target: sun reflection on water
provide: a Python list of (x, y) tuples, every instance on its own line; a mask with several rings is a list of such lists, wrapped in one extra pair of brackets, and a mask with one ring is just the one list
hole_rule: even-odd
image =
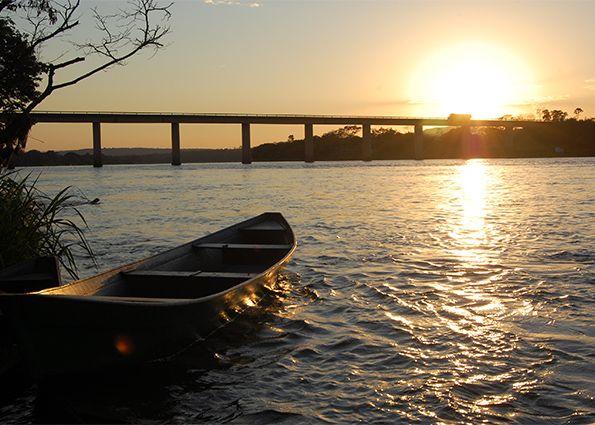
[(460, 217), (455, 227), (451, 230), (450, 235), (454, 241), (453, 251), (456, 256), (464, 259), (469, 263), (480, 263), (485, 260), (480, 248), (487, 243), (487, 234), (486, 223), (488, 187), (492, 183), (486, 170), (486, 166), (482, 160), (474, 159), (466, 162), (463, 166), (459, 167), (458, 173), (454, 180), (453, 195), (455, 199), (455, 208), (460, 209)]
[[(516, 339), (511, 323), (507, 319), (511, 313), (511, 302), (497, 289), (506, 274), (505, 268), (501, 265), (499, 254), (503, 240), (493, 223), (492, 211), (499, 173), (482, 160), (474, 158), (457, 167), (443, 194), (447, 201), (443, 206), (446, 217), (445, 236), (441, 245), (448, 259), (441, 278), (424, 284), (424, 289), (431, 288), (431, 295), (426, 298), (425, 312), (427, 316), (413, 323), (426, 329), (428, 343), (418, 350), (417, 357), (428, 363), (430, 367), (423, 373), (431, 375), (422, 380), (427, 391), (425, 397), (436, 398), (463, 416), (477, 414), (492, 415), (499, 406), (507, 403), (515, 397), (514, 392), (492, 393), (483, 394), (477, 389), (502, 388), (517, 377), (511, 377), (512, 371), (502, 371), (502, 365), (509, 353), (515, 349)], [(392, 312), (385, 315), (405, 328), (405, 322), (396, 314)], [(437, 341), (449, 341), (446, 345), (437, 350), (431, 345)], [(439, 253), (434, 253), (431, 258), (440, 257)]]

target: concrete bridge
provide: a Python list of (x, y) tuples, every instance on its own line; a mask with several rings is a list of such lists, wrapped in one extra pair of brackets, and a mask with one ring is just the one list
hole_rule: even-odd
[[(156, 113), (106, 112), (47, 112), (35, 112), (31, 114), (34, 123), (92, 123), (94, 167), (102, 167), (101, 148), (101, 123), (167, 123), (171, 125), (172, 165), (180, 165), (180, 124), (197, 124), (201, 123), (218, 124), (240, 124), (242, 129), (242, 163), (248, 164), (252, 163), (250, 128), (251, 124), (275, 124), (304, 125), (305, 155), (305, 162), (314, 162), (314, 125), (357, 125), (362, 127), (362, 160), (371, 161), (371, 126), (414, 126), (414, 150), (416, 159), (423, 159), (423, 126), (459, 126), (468, 130), (471, 126), (492, 127), (505, 127), (508, 140), (512, 142), (514, 135), (513, 128), (547, 124), (541, 121), (515, 120), (484, 120), (441, 118), (415, 118), (384, 116), (338, 116), (316, 115), (277, 115), (225, 114)], [(462, 134), (468, 134), (467, 130)]]

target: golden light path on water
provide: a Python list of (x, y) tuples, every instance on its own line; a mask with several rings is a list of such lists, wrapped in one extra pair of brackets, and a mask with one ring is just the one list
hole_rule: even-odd
[[(454, 258), (457, 264), (454, 272), (449, 274), (447, 283), (431, 284), (440, 297), (428, 306), (438, 320), (431, 323), (424, 317), (418, 330), (425, 328), (425, 334), (432, 334), (432, 328), (442, 335), (445, 329), (453, 336), (452, 348), (444, 356), (450, 374), (441, 368), (435, 369), (433, 375), (426, 383), (429, 390), (444, 403), (457, 411), (490, 416), (494, 407), (510, 402), (514, 395), (503, 392), (473, 397), (473, 387), (478, 386), (498, 385), (502, 381), (510, 380), (514, 371), (502, 367), (506, 354), (515, 348), (507, 317), (515, 313), (507, 311), (513, 303), (507, 302), (506, 295), (494, 290), (494, 284), (505, 274), (498, 266), (497, 254), (503, 247), (496, 245), (503, 241), (485, 218), (492, 214), (491, 207), (497, 200), (493, 198), (492, 189), (500, 183), (498, 173), (490, 172), (483, 160), (475, 159), (458, 166), (449, 185), (445, 197), (449, 202), (442, 206), (448, 210), (448, 235), (451, 239), (446, 245), (446, 256)], [(411, 353), (427, 359), (437, 356), (433, 350), (425, 352)], [(407, 325), (407, 321), (389, 313), (388, 317)], [(492, 374), (481, 371), (487, 365), (492, 366)], [(517, 385), (518, 391), (523, 386), (522, 382)]]
[(461, 248), (455, 251), (457, 255), (468, 261), (469, 265), (481, 260), (481, 254), (477, 247), (486, 242), (485, 216), (486, 212), (486, 200), (488, 185), (495, 183), (489, 181), (484, 164), (479, 160), (469, 160), (463, 165), (459, 167), (456, 183), (453, 187), (454, 195), (457, 199), (457, 203), (460, 210), (460, 224), (454, 227), (449, 234)]

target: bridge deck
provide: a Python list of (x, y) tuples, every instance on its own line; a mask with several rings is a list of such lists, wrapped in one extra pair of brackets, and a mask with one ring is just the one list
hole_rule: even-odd
[(471, 120), (467, 122), (454, 122), (444, 118), (412, 117), (382, 116), (312, 115), (278, 114), (242, 114), (220, 113), (215, 114), (197, 113), (130, 112), (83, 112), (39, 111), (32, 114), (34, 121), (40, 123), (90, 123), (94, 122), (109, 123), (194, 123), (237, 124), (245, 123), (256, 124), (290, 124), (297, 125), (306, 124), (329, 125), (399, 125), (412, 126), (416, 125), (429, 126), (459, 126), (465, 124), (471, 126), (504, 126), (521, 127), (534, 124), (545, 124), (541, 121), (519, 120)]

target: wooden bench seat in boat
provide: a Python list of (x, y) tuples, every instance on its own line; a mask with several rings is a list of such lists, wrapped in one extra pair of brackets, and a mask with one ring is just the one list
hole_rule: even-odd
[(279, 231), (283, 232), (287, 230), (279, 223), (274, 221), (267, 221), (263, 222), (257, 223), (256, 224), (239, 229), (239, 230), (243, 232), (248, 231)]
[(266, 220), (267, 221), (258, 222), (238, 229), (237, 240), (230, 240), (227, 242), (234, 243), (265, 244), (286, 244), (290, 242), (287, 238), (287, 229), (283, 224), (276, 221)]
[(198, 249), (239, 249), (262, 250), (287, 250), (291, 248), (291, 245), (281, 244), (248, 244), (226, 243), (197, 243), (192, 246)]
[(137, 270), (136, 270), (121, 273), (124, 280), (118, 287), (100, 295), (109, 296), (139, 297), (156, 298), (168, 298), (189, 299), (207, 296), (221, 291), (258, 276), (259, 273), (232, 272), (188, 271)]
[(291, 245), (283, 244), (275, 244), (237, 243), (233, 242), (225, 243), (196, 243), (192, 245), (194, 250), (200, 259), (200, 265), (199, 269), (207, 271), (226, 271), (234, 272), (238, 270), (229, 270), (229, 266), (236, 265), (243, 267), (271, 264), (279, 260), (285, 253), (291, 249)]
[(127, 277), (131, 276), (136, 277), (170, 277), (174, 278), (178, 277), (182, 278), (189, 277), (212, 278), (234, 278), (248, 280), (258, 275), (257, 273), (225, 272), (195, 271), (172, 271), (150, 270), (132, 270), (134, 271), (123, 272), (123, 275)]

